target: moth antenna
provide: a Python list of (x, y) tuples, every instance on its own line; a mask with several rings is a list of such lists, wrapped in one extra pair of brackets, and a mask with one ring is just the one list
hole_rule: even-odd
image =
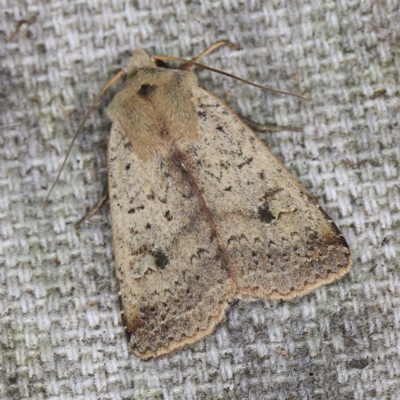
[(240, 49), (240, 46), (229, 41), (225, 40), (222, 40), (217, 42), (210, 46), (197, 56), (192, 58), (191, 61), (197, 62), (202, 58), (208, 55), (216, 50), (221, 47), (226, 46), (230, 47), (231, 49), (238, 50)]
[[(230, 47), (231, 49), (238, 50), (240, 49), (240, 46), (226, 40), (222, 40), (215, 43), (207, 48), (201, 53), (197, 56), (191, 58), (191, 61), (193, 61), (197, 62), (204, 57), (208, 55), (216, 50), (221, 47), (226, 46)], [(184, 63), (180, 68), (180, 70), (184, 70), (189, 71), (194, 69), (195, 65), (190, 63)]]
[(46, 208), (49, 198), (52, 192), (60, 177), (60, 175), (65, 166), (67, 160), (70, 154), (73, 145), (79, 133), (87, 119), (100, 99), (108, 89), (111, 86), (124, 75), (126, 74), (126, 70), (122, 70), (116, 75), (110, 79), (97, 96), (85, 114), (75, 132), (71, 141), (64, 159), (59, 169), (55, 179), (45, 199), (42, 209)]
[(307, 101), (311, 101), (309, 99), (301, 95), (295, 94), (296, 93), (287, 92), (254, 83), (234, 75), (221, 70), (210, 67), (201, 63), (199, 63), (193, 60), (187, 60), (182, 58), (167, 56), (153, 56), (153, 60), (168, 61), (172, 61), (181, 62), (187, 64), (191, 64), (207, 70), (221, 74), (227, 76), (263, 90), (273, 92), (271, 93), (283, 94), (299, 98)]

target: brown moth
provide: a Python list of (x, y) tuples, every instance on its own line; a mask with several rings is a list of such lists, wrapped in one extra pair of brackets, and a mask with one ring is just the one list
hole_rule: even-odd
[(108, 147), (109, 192), (117, 278), (124, 319), (134, 353), (145, 359), (159, 356), (193, 343), (211, 333), (224, 316), (229, 302), (238, 297), (247, 300), (266, 298), (292, 299), (339, 278), (349, 271), (351, 264), (349, 247), (340, 231), (311, 195), (304, 189), (235, 113), (219, 99), (198, 85), (193, 72), (160, 68), (144, 50), (135, 50), (127, 71), (127, 79), (123, 88), (113, 99), (108, 109), (108, 115), (113, 122)]
[(334, 223), (317, 202), (295, 179), (242, 120), (219, 99), (198, 85), (196, 76), (189, 70), (160, 68), (144, 50), (136, 49), (126, 71), (126, 81), (109, 106), (108, 115), (113, 122), (108, 147), (108, 181), (117, 279), (124, 323), (130, 335), (130, 344), (134, 353), (144, 359), (161, 356), (183, 348), (210, 334), (224, 317), (228, 304), (237, 297), (246, 300), (265, 299), (290, 299), (307, 294), (310, 290), (338, 279), (351, 269), (351, 256), (348, 244)]

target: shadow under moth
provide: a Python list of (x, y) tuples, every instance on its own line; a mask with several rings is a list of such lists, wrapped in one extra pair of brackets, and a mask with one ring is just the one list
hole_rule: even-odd
[[(134, 353), (144, 359), (165, 355), (187, 346), (210, 334), (224, 317), (228, 304), (236, 298), (247, 300), (265, 299), (289, 299), (307, 294), (311, 290), (340, 278), (351, 269), (351, 255), (349, 247), (336, 225), (314, 199), (295, 179), (242, 120), (219, 99), (198, 85), (196, 75), (190, 70), (196, 66), (213, 69), (197, 62), (200, 58), (227, 42), (219, 42), (191, 61), (168, 57), (152, 57), (142, 49), (135, 49), (128, 67), (109, 82), (92, 105), (79, 127), (77, 133), (99, 98), (110, 85), (122, 76), (126, 76), (125, 82), (108, 107), (108, 115), (112, 121), (108, 150), (108, 194), (110, 203), (116, 270), (123, 321), (130, 336), (130, 344)], [(179, 69), (168, 69), (156, 65), (161, 60), (177, 60), (186, 63)]]

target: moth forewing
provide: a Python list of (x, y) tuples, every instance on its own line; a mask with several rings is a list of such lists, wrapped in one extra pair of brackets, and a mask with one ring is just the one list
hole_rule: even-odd
[(127, 71), (127, 81), (110, 105), (107, 113), (113, 121), (108, 148), (109, 192), (117, 277), (126, 328), (131, 335), (130, 343), (134, 352), (144, 359), (167, 354), (193, 343), (210, 333), (224, 317), (227, 306), (236, 297), (251, 300), (259, 298), (278, 298), (287, 299), (306, 294), (312, 289), (335, 280), (347, 273), (351, 266), (350, 250), (339, 230), (309, 193), (302, 187), (240, 118), (219, 99), (197, 85), (197, 78), (192, 72), (159, 68), (144, 50), (135, 50)]

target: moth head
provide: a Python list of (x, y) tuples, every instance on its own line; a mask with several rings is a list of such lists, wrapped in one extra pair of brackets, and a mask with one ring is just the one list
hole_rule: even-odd
[(128, 76), (134, 74), (139, 70), (143, 68), (156, 68), (156, 65), (154, 61), (150, 55), (144, 50), (140, 48), (136, 48), (134, 51), (132, 56), (127, 67), (126, 72)]

